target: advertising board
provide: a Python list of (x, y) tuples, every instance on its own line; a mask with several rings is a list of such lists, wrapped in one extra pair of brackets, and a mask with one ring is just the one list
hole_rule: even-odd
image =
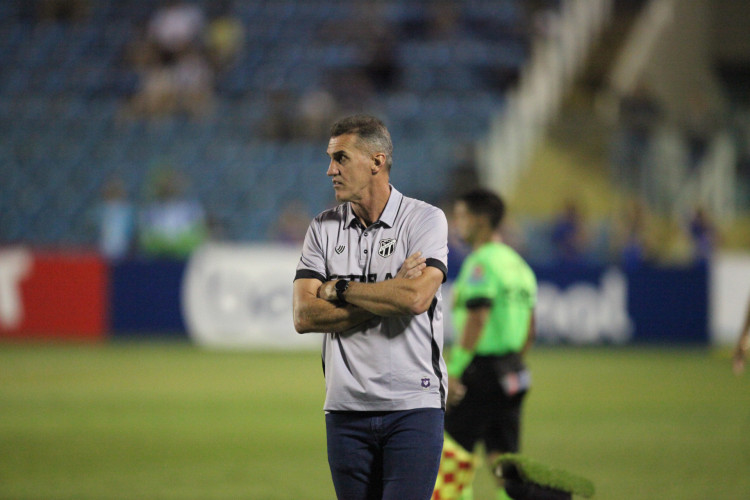
[(210, 244), (202, 247), (191, 257), (186, 272), (182, 294), (182, 302), (185, 319), (189, 334), (199, 344), (216, 347), (266, 347), (296, 349), (320, 345), (322, 340), (319, 334), (298, 335), (295, 331), (292, 320), (292, 290), (295, 271), (300, 255), (300, 249), (283, 246), (254, 246), (223, 244)]
[(95, 339), (103, 337), (107, 327), (107, 288), (108, 280), (106, 263), (98, 255), (84, 252), (35, 252), (22, 247), (0, 249), (0, 337), (11, 338), (40, 338)]

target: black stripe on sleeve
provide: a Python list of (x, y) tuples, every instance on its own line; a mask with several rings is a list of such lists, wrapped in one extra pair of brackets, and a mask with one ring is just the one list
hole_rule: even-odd
[(425, 263), (428, 266), (434, 267), (440, 270), (443, 274), (443, 278), (442, 282), (444, 283), (447, 279), (447, 267), (444, 263), (437, 259), (433, 258), (427, 258)]
[(297, 270), (294, 280), (301, 279), (317, 279), (324, 283), (327, 281), (325, 276), (315, 271), (310, 270), (306, 269)]
[(470, 299), (466, 303), (466, 309), (474, 309), (488, 307), (492, 307), (492, 299), (483, 297), (479, 297)]

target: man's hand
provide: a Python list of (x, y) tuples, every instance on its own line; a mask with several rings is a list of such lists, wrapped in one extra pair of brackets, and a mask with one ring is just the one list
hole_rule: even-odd
[(464, 397), (466, 392), (466, 388), (460, 381), (454, 377), (448, 377), (448, 389), (447, 406), (455, 406), (461, 402)]
[(330, 302), (337, 302), (338, 298), (335, 288), (335, 283), (339, 280), (332, 280), (324, 283), (320, 286), (317, 292), (317, 297)]
[(426, 266), (426, 258), (420, 256), (423, 254), (419, 251), (413, 254), (406, 259), (397, 273), (396, 278), (412, 279), (421, 276), (422, 272)]
[[(421, 252), (416, 252), (406, 259), (397, 273), (396, 278), (413, 279), (421, 276), (423, 271), (426, 267), (426, 258), (421, 257)], [(336, 302), (338, 298), (335, 288), (335, 284), (337, 280), (332, 280), (322, 284), (318, 290), (317, 295), (320, 298), (332, 302)]]

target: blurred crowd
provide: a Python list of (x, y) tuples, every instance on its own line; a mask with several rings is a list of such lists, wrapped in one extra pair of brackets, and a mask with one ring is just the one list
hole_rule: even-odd
[[(564, 201), (557, 212), (545, 220), (526, 221), (521, 215), (508, 217), (504, 238), (530, 260), (575, 264), (585, 262), (615, 262), (629, 268), (660, 260), (663, 244), (658, 220), (664, 194), (656, 191), (664, 184), (655, 181), (660, 132), (667, 121), (674, 122), (685, 151), (687, 176), (700, 169), (715, 133), (726, 126), (723, 110), (708, 96), (697, 92), (690, 96), (684, 117), (668, 117), (653, 90), (643, 83), (619, 100), (618, 118), (609, 158), (612, 181), (635, 196), (606, 222), (587, 217), (586, 208), (575, 197)], [(120, 61), (137, 75), (131, 94), (124, 101), (120, 116), (126, 120), (158, 120), (169, 116), (199, 121), (217, 111), (217, 82), (242, 60), (250, 33), (237, 14), (237, 1), (192, 2), (185, 0), (155, 2), (145, 22), (136, 29)], [(316, 39), (340, 42), (365, 54), (361, 65), (343, 65), (316, 86), (295, 92), (283, 86), (270, 93), (261, 126), (253, 132), (261, 138), (280, 142), (299, 139), (321, 142), (322, 153), (329, 124), (343, 113), (364, 108), (381, 94), (399, 89), (404, 76), (397, 54), (398, 39), (405, 36), (428, 40), (453, 40), (463, 30), (495, 37), (493, 25), (463, 19), (456, 2), (442, 0), (425, 3), (427, 15), (395, 25), (382, 13), (382, 2), (355, 2), (352, 22), (341, 24), (334, 19), (316, 31)], [(114, 177), (103, 187), (97, 215), (101, 251), (111, 259), (136, 255), (184, 257), (204, 240), (222, 237), (221, 224), (215, 221), (202, 200), (190, 195), (186, 178), (179, 168), (166, 168), (154, 173), (142, 197), (128, 191), (124, 180)], [(697, 202), (677, 220), (669, 221), (684, 238), (687, 261), (706, 262), (721, 241), (718, 227), (709, 208)], [(285, 200), (266, 239), (299, 245), (312, 215), (309, 206), (299, 200)], [(76, 21), (85, 18), (93, 3), (87, 0), (39, 0), (25, 3), (21, 14), (39, 19)], [(559, 0), (538, 0), (527, 3), (529, 24), (503, 36), (555, 36)], [(444, 210), (450, 214), (450, 199), (479, 183), (472, 146), (467, 143), (457, 155), (450, 185), (455, 192), (445, 193)], [(493, 88), (501, 93), (518, 75), (493, 73), (484, 75)], [(745, 131), (741, 144), (750, 144), (750, 119), (737, 130)], [(750, 165), (750, 145), (741, 149), (740, 165)], [(451, 244), (458, 259), (466, 249), (455, 238)]]
[(170, 0), (154, 11), (151, 17), (128, 48), (126, 58), (139, 75), (139, 83), (126, 111), (134, 117), (160, 117), (178, 114), (199, 118), (210, 113), (214, 105), (214, 84), (216, 75), (230, 67), (239, 55), (244, 43), (244, 29), (242, 23), (232, 15), (229, 1), (219, 1), (208, 4), (208, 11), (197, 4), (175, 0)]
[[(104, 186), (96, 213), (100, 251), (107, 259), (119, 259), (136, 257), (184, 259), (205, 241), (222, 239), (221, 225), (208, 213), (199, 199), (189, 194), (189, 181), (170, 165), (157, 165), (138, 203), (119, 178), (112, 178)], [(565, 200), (558, 212), (547, 219), (529, 221), (512, 212), (501, 230), (503, 240), (533, 263), (575, 266), (614, 264), (628, 270), (664, 262), (664, 231), (644, 204), (634, 199), (628, 201), (617, 217), (610, 220), (589, 220), (581, 203), (573, 197)], [(678, 223), (677, 229), (684, 241), (681, 263), (707, 264), (720, 243), (719, 229), (704, 207), (697, 206), (686, 219)], [(297, 247), (302, 245), (310, 219), (315, 215), (299, 200), (287, 199), (266, 236), (268, 241)], [(469, 250), (452, 229), (452, 201), (448, 198), (442, 207), (449, 219), (449, 272), (456, 271)], [(460, 189), (478, 185), (475, 176), (456, 185), (456, 196)]]
[(209, 238), (211, 226), (201, 202), (187, 194), (187, 180), (170, 166), (159, 166), (154, 171), (142, 204), (136, 206), (121, 179), (115, 178), (109, 180), (103, 188), (100, 205), (96, 208), (96, 220), (99, 230), (99, 250), (106, 258), (114, 260), (139, 256), (151, 258), (163, 258), (184, 259)]
[[(625, 270), (634, 271), (645, 266), (656, 266), (665, 264), (688, 265), (708, 265), (720, 242), (720, 234), (717, 225), (704, 208), (699, 206), (682, 221), (660, 221), (643, 203), (633, 199), (627, 201), (618, 215), (601, 219), (587, 217), (583, 205), (574, 199), (566, 199), (558, 211), (547, 218), (527, 218), (511, 211), (501, 229), (502, 239), (533, 264), (561, 266), (574, 268), (596, 265), (616, 265)], [(470, 250), (458, 237), (452, 229), (450, 207), (444, 207), (449, 218), (449, 273), (456, 270)]]

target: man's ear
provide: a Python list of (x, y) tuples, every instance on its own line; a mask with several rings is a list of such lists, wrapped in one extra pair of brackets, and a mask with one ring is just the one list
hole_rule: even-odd
[(372, 174), (373, 173), (374, 174), (378, 172), (383, 168), (385, 167), (385, 155), (381, 153), (377, 153), (373, 158)]

